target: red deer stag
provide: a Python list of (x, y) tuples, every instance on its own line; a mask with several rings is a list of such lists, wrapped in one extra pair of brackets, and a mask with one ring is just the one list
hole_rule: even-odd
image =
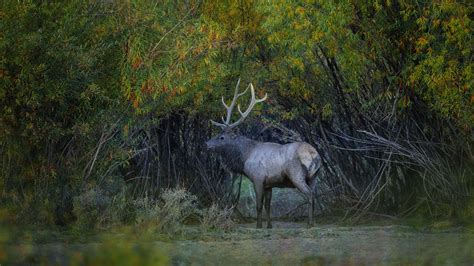
[[(242, 174), (248, 177), (253, 183), (256, 196), (257, 222), (257, 228), (262, 228), (262, 208), (264, 202), (267, 218), (267, 227), (272, 228), (270, 213), (270, 206), (273, 187), (295, 187), (302, 192), (309, 203), (309, 226), (313, 225), (314, 192), (316, 184), (316, 179), (315, 175), (321, 166), (321, 159), (316, 149), (306, 142), (298, 142), (282, 145), (277, 143), (256, 141), (233, 133), (232, 129), (239, 125), (249, 114), (255, 105), (267, 99), (267, 93), (262, 99), (256, 99), (254, 88), (251, 82), (244, 92), (239, 92), (240, 78), (237, 83), (231, 105), (227, 105), (222, 96), (222, 102), (227, 112), (226, 119), (222, 118), (222, 124), (211, 120), (212, 124), (221, 128), (223, 132), (205, 143), (208, 149), (219, 154), (223, 159), (232, 172)], [(242, 112), (238, 104), (237, 108), (241, 116), (236, 122), (231, 123), (231, 117), (238, 98), (245, 94), (250, 87), (251, 95), (250, 103), (246, 111)]]

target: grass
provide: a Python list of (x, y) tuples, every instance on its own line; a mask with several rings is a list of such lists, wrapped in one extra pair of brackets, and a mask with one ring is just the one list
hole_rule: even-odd
[(237, 224), (231, 218), (232, 210), (213, 205), (209, 208), (197, 209), (196, 198), (182, 189), (163, 191), (159, 200), (144, 199), (131, 203), (135, 207), (132, 222), (126, 225), (119, 223), (99, 227), (97, 221), (119, 221), (125, 208), (113, 204), (122, 200), (113, 199), (107, 202), (112, 210), (117, 209), (117, 213), (108, 210), (103, 219), (96, 213), (89, 219), (87, 210), (95, 206), (97, 199), (101, 199), (100, 192), (89, 193), (76, 200), (80, 215), (86, 215), (78, 221), (81, 226), (55, 227), (24, 226), (3, 224), (0, 228), (0, 263), (95, 265), (113, 264), (122, 265), (156, 265), (200, 263), (229, 261), (233, 264), (260, 264), (264, 263), (277, 264), (359, 264), (417, 264), (427, 262), (431, 264), (456, 264), (474, 261), (474, 231), (469, 227), (461, 227), (451, 220), (425, 220), (415, 216), (403, 219), (391, 219), (373, 214), (363, 216), (356, 221), (343, 219), (343, 211), (316, 217), (316, 227), (307, 228), (306, 218), (274, 221), (274, 229), (255, 229), (255, 220), (245, 224)]
[[(198, 224), (184, 226), (182, 232), (175, 235), (163, 234), (158, 231), (145, 233), (132, 226), (111, 228), (80, 233), (72, 228), (10, 228), (6, 231), (2, 226), (3, 233), (7, 232), (7, 241), (0, 242), (0, 259), (0, 263), (68, 263), (74, 265), (101, 265), (108, 264), (127, 265), (131, 264), (149, 265), (222, 263), (226, 261), (232, 264), (245, 263), (260, 264), (264, 263), (281, 264), (289, 263), (372, 264), (416, 264), (428, 262), (432, 264), (457, 264), (474, 261), (474, 234), (466, 230), (460, 231), (455, 228), (443, 231), (422, 231), (406, 225), (387, 225), (377, 221), (368, 225), (347, 226), (329, 223), (325, 224), (320, 220), (315, 228), (307, 228), (305, 223), (275, 221), (275, 229), (256, 229), (254, 223), (237, 225), (232, 231), (203, 228)], [(5, 239), (5, 234), (0, 234), (1, 239)]]

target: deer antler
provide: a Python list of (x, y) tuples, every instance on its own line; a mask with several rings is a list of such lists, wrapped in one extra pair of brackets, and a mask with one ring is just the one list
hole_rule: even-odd
[[(239, 93), (240, 77), (237, 83), (232, 101), (229, 106), (224, 102), (224, 97), (221, 98), (223, 104), (227, 112), (226, 120), (222, 117), (223, 123), (219, 123), (212, 120), (210, 120), (212, 124), (219, 127), (223, 129), (229, 129), (235, 127), (241, 123), (242, 123), (245, 118), (249, 115), (256, 103), (264, 102), (267, 98), (267, 93), (262, 99), (256, 99), (253, 85), (251, 82), (243, 92)], [(235, 123), (229, 124), (232, 116), (232, 112), (236, 104), (238, 98), (245, 94), (250, 86), (251, 94), (251, 99), (248, 107), (246, 111), (242, 112), (238, 104), (238, 110), (241, 116)]]

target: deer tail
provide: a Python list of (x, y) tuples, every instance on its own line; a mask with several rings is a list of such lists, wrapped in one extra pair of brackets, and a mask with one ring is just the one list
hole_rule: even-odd
[(297, 150), (298, 156), (302, 164), (306, 169), (308, 173), (308, 177), (312, 177), (319, 169), (321, 165), (321, 158), (319, 154), (314, 147), (306, 143), (303, 143)]

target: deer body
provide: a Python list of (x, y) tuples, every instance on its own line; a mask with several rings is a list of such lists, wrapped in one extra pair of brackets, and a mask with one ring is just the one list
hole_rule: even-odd
[(227, 110), (227, 115), (226, 120), (222, 119), (224, 123), (220, 123), (210, 120), (213, 124), (222, 128), (223, 132), (217, 136), (206, 142), (207, 148), (221, 155), (225, 162), (232, 172), (243, 174), (249, 178), (253, 183), (256, 197), (257, 217), (257, 228), (262, 228), (262, 213), (263, 205), (265, 205), (267, 217), (267, 227), (271, 229), (270, 208), (273, 187), (294, 187), (303, 193), (309, 204), (309, 224), (313, 225), (314, 191), (316, 183), (316, 179), (315, 175), (321, 166), (321, 159), (316, 149), (309, 144), (304, 142), (297, 142), (283, 145), (276, 143), (255, 141), (243, 136), (237, 135), (231, 132), (232, 128), (236, 126), (242, 122), (250, 112), (256, 103), (264, 101), (267, 96), (258, 100), (255, 97), (255, 93), (252, 84), (248, 85), (251, 89), (251, 101), (247, 110), (243, 112), (238, 108), (241, 118), (236, 122), (230, 124), (230, 119), (238, 97), (242, 96), (247, 90), (242, 93), (237, 92), (240, 81), (237, 84), (232, 102), (228, 107), (222, 98), (222, 102)]
[[(320, 161), (319, 155), (313, 147), (308, 144), (303, 142), (299, 142), (282, 145), (275, 143), (262, 143), (258, 142), (248, 157), (244, 167), (244, 173), (248, 176), (263, 178), (264, 187), (297, 187), (298, 180), (295, 176), (296, 172), (300, 172), (304, 175), (305, 179), (300, 181), (310, 181), (313, 176), (319, 167)], [(290, 183), (286, 181), (291, 181)]]
[(314, 200), (313, 193), (316, 183), (315, 173), (319, 170), (321, 162), (320, 156), (314, 148), (307, 143), (301, 142), (297, 142), (283, 145), (275, 143), (255, 141), (242, 136), (224, 133), (206, 143), (209, 149), (218, 153), (222, 156), (226, 164), (232, 172), (242, 174), (248, 177), (253, 182), (256, 197), (257, 213), (257, 226), (259, 229), (262, 225), (262, 208), (264, 203), (267, 215), (267, 226), (271, 229), (270, 209), (271, 195), (273, 187), (291, 187), (296, 188), (305, 195), (310, 204), (309, 215), (309, 224), (313, 224), (313, 212)]

